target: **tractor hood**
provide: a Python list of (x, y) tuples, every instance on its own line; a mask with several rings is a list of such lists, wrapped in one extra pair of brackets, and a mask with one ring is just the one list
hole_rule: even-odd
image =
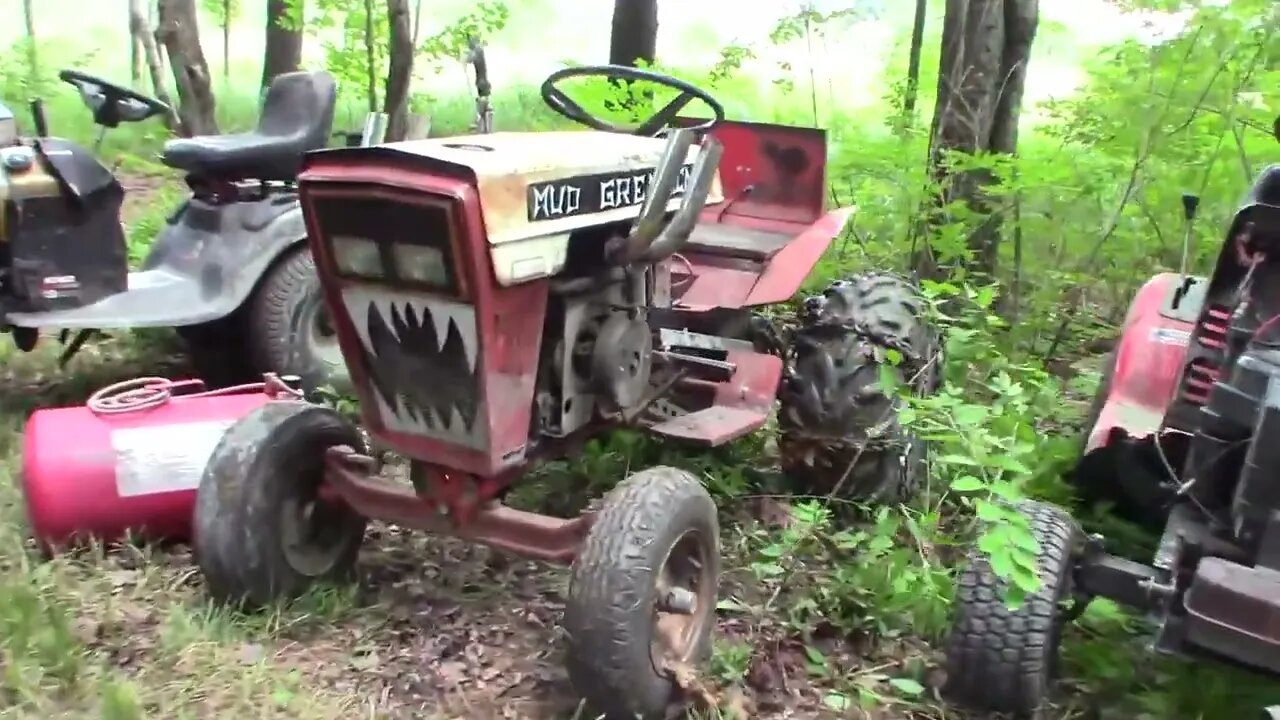
[[(651, 177), (665, 146), (665, 139), (592, 131), (562, 131), (533, 133), (501, 133), (408, 141), (369, 148), (350, 148), (325, 151), (320, 154), (384, 156), (391, 154), (423, 158), (470, 176), (476, 184), (490, 244), (497, 245), (530, 238), (566, 233), (582, 228), (637, 218)], [(668, 210), (677, 209), (699, 149), (697, 145), (691, 148)], [(723, 201), (718, 175), (711, 187), (707, 202), (708, 206)]]

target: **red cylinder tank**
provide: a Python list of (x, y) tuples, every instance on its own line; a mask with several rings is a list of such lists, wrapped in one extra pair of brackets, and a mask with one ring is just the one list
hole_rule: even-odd
[(83, 406), (35, 410), (26, 423), (22, 467), (22, 485), (31, 532), (46, 552), (79, 539), (120, 540), (128, 531), (153, 539), (189, 540), (195, 496), (207, 460), (228, 426), (270, 400), (296, 393), (273, 375), (266, 382), (192, 394), (174, 394), (180, 388), (200, 389), (199, 381), (172, 382), (161, 378), (143, 378), (102, 389)]

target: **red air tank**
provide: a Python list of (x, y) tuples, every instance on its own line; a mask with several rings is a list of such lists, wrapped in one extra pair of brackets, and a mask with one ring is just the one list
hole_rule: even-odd
[(298, 396), (295, 390), (273, 375), (264, 382), (212, 391), (177, 394), (178, 390), (201, 390), (200, 381), (171, 381), (161, 378), (141, 378), (102, 389), (83, 406), (35, 410), (25, 425), (22, 483), (30, 529), (45, 552), (79, 539), (120, 540), (129, 531), (152, 539), (189, 540), (195, 496), (207, 460), (229, 426), (272, 399)]

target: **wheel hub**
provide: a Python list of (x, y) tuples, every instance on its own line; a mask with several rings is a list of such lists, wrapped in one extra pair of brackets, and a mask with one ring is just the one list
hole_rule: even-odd
[(656, 577), (654, 601), (654, 627), (650, 651), (655, 670), (662, 674), (667, 672), (671, 664), (688, 662), (696, 649), (697, 639), (713, 614), (716, 599), (714, 578), (710, 578), (710, 564), (707, 557), (706, 539), (696, 531), (688, 531), (674, 543)]
[(319, 577), (330, 571), (346, 550), (347, 542), (341, 533), (336, 531), (342, 521), (334, 509), (318, 498), (290, 498), (281, 505), (281, 527), (282, 551), (287, 562), (300, 574), (311, 577)]

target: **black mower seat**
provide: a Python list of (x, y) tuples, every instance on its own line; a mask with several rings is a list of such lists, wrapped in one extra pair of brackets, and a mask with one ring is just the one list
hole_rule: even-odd
[(272, 181), (290, 181), (297, 176), (305, 152), (325, 147), (331, 130), (336, 100), (336, 86), (333, 78), (327, 71), (286, 73), (276, 77), (268, 87), (256, 131), (247, 133), (204, 136), (173, 140), (166, 143), (162, 157), (163, 164), (200, 178), (230, 181), (250, 179)]

